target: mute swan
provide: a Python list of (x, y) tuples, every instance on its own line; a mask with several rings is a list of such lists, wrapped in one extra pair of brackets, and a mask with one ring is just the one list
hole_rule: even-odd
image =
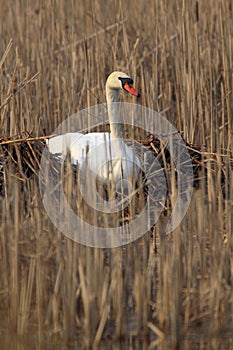
[(133, 86), (133, 79), (124, 73), (119, 71), (116, 71), (110, 74), (106, 82), (106, 95), (109, 121), (110, 123), (110, 133), (104, 132), (95, 132), (86, 134), (76, 133), (69, 133), (51, 138), (47, 142), (50, 154), (61, 154), (61, 158), (65, 158), (68, 151), (70, 152), (71, 164), (78, 164), (80, 168), (87, 166), (89, 170), (93, 172), (100, 184), (107, 185), (109, 180), (115, 185), (124, 180), (134, 179), (134, 184), (137, 181), (140, 169), (140, 161), (133, 151), (122, 140), (119, 126), (118, 109), (118, 104), (120, 93), (124, 90), (137, 97), (141, 96)]

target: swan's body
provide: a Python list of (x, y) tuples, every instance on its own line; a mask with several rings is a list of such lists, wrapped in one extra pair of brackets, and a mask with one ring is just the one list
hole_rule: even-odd
[(95, 174), (100, 183), (107, 184), (109, 180), (116, 184), (123, 179), (128, 180), (132, 177), (136, 182), (140, 169), (140, 161), (134, 153), (124, 142), (121, 137), (119, 126), (118, 113), (118, 103), (120, 92), (124, 89), (136, 96), (140, 96), (132, 86), (133, 81), (129, 76), (122, 72), (113, 72), (108, 78), (106, 84), (106, 92), (108, 113), (111, 133), (103, 132), (98, 132), (85, 134), (77, 133), (69, 133), (51, 138), (47, 142), (51, 154), (60, 154), (62, 159), (66, 158), (67, 152), (70, 152), (71, 163), (78, 164), (80, 168), (87, 167)]

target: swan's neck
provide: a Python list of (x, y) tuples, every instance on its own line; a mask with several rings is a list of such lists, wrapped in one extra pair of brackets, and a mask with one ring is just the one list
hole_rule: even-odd
[(110, 89), (107, 85), (106, 90), (106, 96), (107, 102), (108, 114), (110, 125), (110, 129), (112, 137), (112, 139), (117, 139), (121, 138), (120, 128), (119, 121), (119, 104), (116, 102), (120, 102), (119, 101), (120, 90)]

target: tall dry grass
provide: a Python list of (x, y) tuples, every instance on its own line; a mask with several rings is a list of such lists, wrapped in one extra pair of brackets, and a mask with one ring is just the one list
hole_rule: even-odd
[(207, 151), (224, 155), (224, 169), (228, 183), (228, 196), (224, 197), (221, 190), (221, 157), (217, 157), (216, 162), (206, 160), (206, 170), (201, 173), (200, 187), (194, 193), (188, 213), (178, 228), (168, 238), (162, 235), (163, 218), (154, 226), (153, 232), (145, 235), (139, 240), (125, 247), (110, 250), (96, 249), (76, 244), (57, 231), (48, 218), (41, 203), (37, 176), (27, 181), (19, 167), (17, 175), (12, 159), (7, 166), (5, 195), (0, 199), (1, 213), (0, 266), (0, 335), (2, 348), (47, 348), (68, 347), (81, 349), (93, 346), (102, 348), (159, 349), (224, 349), (233, 347), (233, 288), (232, 193), (233, 189), (232, 170), (229, 163), (233, 151), (232, 132), (233, 115), (232, 86), (232, 51), (233, 11), (231, 1), (225, 0), (213, 1), (111, 1), (107, 2), (95, 1), (2, 1), (0, 18), (1, 85), (0, 96), (0, 127), (2, 135), (11, 136), (25, 132), (35, 135), (50, 134), (62, 120), (79, 110), (104, 101), (104, 86), (107, 75), (116, 68), (129, 72), (141, 92), (141, 104), (159, 111), (180, 130), (188, 141), (206, 146)]

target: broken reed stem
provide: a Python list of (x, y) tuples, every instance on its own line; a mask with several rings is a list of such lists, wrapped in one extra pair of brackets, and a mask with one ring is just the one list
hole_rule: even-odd
[(23, 81), (19, 84), (18, 88), (16, 88), (9, 94), (5, 100), (0, 106), (0, 111), (8, 104), (12, 97), (16, 95), (29, 85), (30, 83), (35, 81), (35, 79), (39, 76), (40, 72), (38, 72), (35, 74), (29, 79), (25, 81)]
[(43, 141), (45, 140), (53, 137), (57, 135), (56, 134), (52, 134), (47, 136), (33, 137), (24, 138), (9, 140), (0, 142), (0, 146), (2, 145), (6, 145), (18, 143), (27, 142), (39, 141)]
[(7, 56), (11, 49), (13, 41), (11, 38), (4, 53), (0, 62), (0, 68), (2, 67), (5, 61)]

